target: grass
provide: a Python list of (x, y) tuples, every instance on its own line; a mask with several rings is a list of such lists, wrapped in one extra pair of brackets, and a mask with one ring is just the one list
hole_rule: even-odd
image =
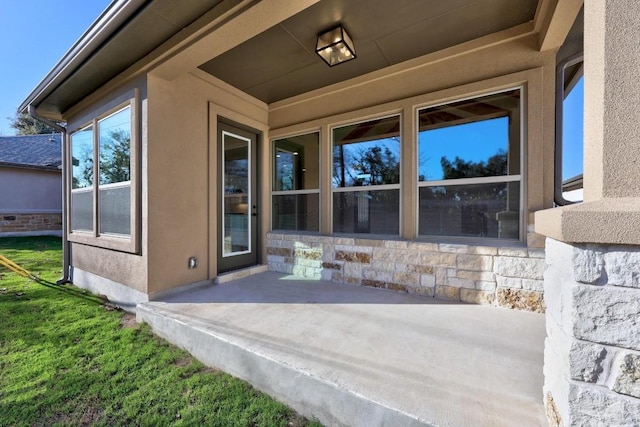
[(98, 297), (70, 285), (58, 286), (53, 282), (61, 276), (61, 243), (59, 237), (0, 238), (0, 253), (45, 280), (44, 284), (36, 283), (12, 273), (0, 266), (0, 426), (76, 425), (205, 426), (295, 426), (320, 425), (306, 420), (288, 408), (254, 389), (248, 384), (219, 371), (205, 367), (186, 353), (153, 335), (146, 325), (137, 325), (132, 316), (115, 309)]

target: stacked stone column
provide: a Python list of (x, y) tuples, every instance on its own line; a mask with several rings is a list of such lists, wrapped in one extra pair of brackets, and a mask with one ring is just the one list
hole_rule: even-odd
[(545, 379), (544, 397), (548, 418), (551, 426), (640, 426), (640, 248), (626, 246), (572, 245), (548, 239), (546, 254), (548, 268), (545, 273), (546, 321), (547, 332), (544, 367)]

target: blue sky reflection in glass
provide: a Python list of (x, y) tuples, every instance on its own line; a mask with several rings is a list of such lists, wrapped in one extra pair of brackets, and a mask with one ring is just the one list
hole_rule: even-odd
[(445, 157), (452, 162), (457, 156), (465, 161), (477, 162), (486, 161), (501, 150), (507, 153), (508, 149), (508, 117), (502, 117), (478, 121), (419, 132), (419, 157), (418, 161), (419, 175), (421, 181), (444, 180), (444, 174), (441, 159)]
[(577, 83), (566, 97), (563, 104), (563, 146), (562, 179), (565, 180), (576, 176), (583, 173), (583, 169), (584, 113), (584, 79), (582, 76)]

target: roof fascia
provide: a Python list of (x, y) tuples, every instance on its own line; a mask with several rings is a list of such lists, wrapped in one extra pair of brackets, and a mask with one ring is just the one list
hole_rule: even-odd
[(7, 162), (0, 162), (0, 167), (5, 168), (21, 169), (30, 170), (46, 171), (51, 172), (61, 172), (61, 169), (58, 168), (58, 166), (43, 166), (23, 164)]
[[(158, 70), (163, 70), (166, 61), (174, 61), (182, 55), (184, 51), (189, 49), (195, 45), (204, 46), (201, 42), (203, 38), (216, 34), (218, 29), (244, 15), (246, 11), (257, 3), (271, 3), (273, 0), (228, 0), (222, 2), (184, 29), (173, 36), (147, 55), (107, 82), (100, 88), (66, 111), (64, 115), (69, 118), (101, 99), (106, 94), (115, 88), (120, 87), (148, 73), (158, 77)], [(196, 72), (198, 65), (193, 68), (187, 67), (190, 73)], [(304, 0), (315, 2), (320, 0)], [(290, 2), (294, 5), (298, 2)]]
[(541, 0), (534, 20), (536, 29), (539, 33), (538, 47), (540, 51), (558, 49), (562, 46), (574, 23), (583, 5), (584, 0)]
[[(185, 28), (163, 43), (147, 55), (141, 58), (119, 74), (115, 76), (94, 92), (88, 95), (81, 101), (64, 112), (62, 116), (55, 118), (62, 120), (74, 115), (79, 111), (99, 100), (107, 93), (116, 88), (121, 87), (145, 74), (174, 55), (182, 49), (193, 43), (204, 34), (214, 30), (218, 26), (239, 14), (257, 0), (225, 0)], [(48, 117), (55, 113), (38, 110), (39, 114)]]
[(41, 101), (49, 95), (85, 61), (98, 50), (109, 37), (138, 10), (146, 4), (149, 0), (114, 0), (91, 25), (63, 56), (60, 60), (47, 74), (44, 78), (19, 106), (19, 111), (26, 112), (30, 104), (37, 108)]

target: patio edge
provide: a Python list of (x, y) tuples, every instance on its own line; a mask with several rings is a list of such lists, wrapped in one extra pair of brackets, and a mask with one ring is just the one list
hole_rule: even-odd
[(314, 419), (325, 425), (363, 426), (392, 425), (437, 427), (434, 425), (392, 408), (386, 407), (340, 386), (309, 374), (294, 367), (257, 353), (248, 348), (244, 348), (216, 335), (213, 331), (204, 329), (180, 319), (180, 315), (167, 312), (158, 307), (158, 303), (149, 302), (138, 304), (136, 314), (138, 323), (147, 323), (152, 329), (154, 333), (188, 352), (205, 365), (216, 368), (248, 382), (257, 389), (286, 404), (307, 418)]

